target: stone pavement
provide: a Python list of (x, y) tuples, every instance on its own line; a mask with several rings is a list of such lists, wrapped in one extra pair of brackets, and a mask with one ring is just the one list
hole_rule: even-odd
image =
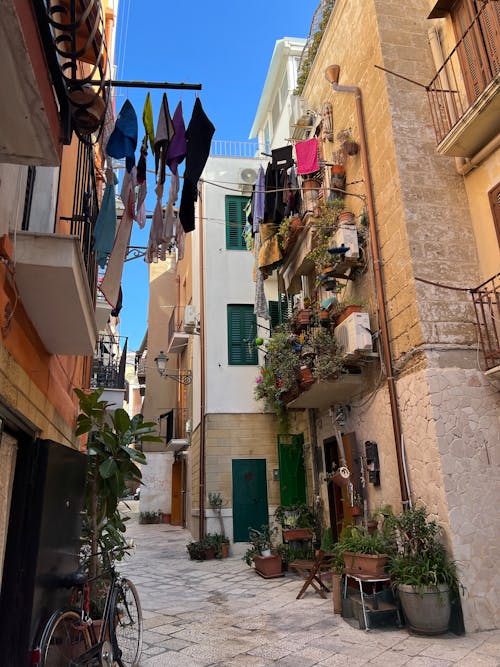
[(386, 667), (446, 667), (452, 665), (467, 667), (500, 666), (500, 631), (483, 632), (460, 637), (450, 634), (434, 638), (409, 635), (407, 629), (373, 629), (367, 632), (354, 628), (333, 612), (332, 599), (323, 600), (311, 591), (301, 600), (294, 599), (302, 582), (295, 574), (269, 580), (261, 579), (237, 554), (227, 559), (198, 562), (189, 560), (185, 545), (192, 539), (188, 530), (168, 525), (138, 525), (136, 512), (132, 512), (127, 535), (135, 540), (135, 553), (118, 569), (135, 583), (139, 591), (145, 622), (144, 640), (141, 667), (266, 667), (272, 665), (290, 667), (379, 665)]

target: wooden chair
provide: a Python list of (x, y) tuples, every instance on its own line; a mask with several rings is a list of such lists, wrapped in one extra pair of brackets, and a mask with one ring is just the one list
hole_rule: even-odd
[(318, 595), (325, 599), (330, 589), (326, 586), (322, 580), (322, 573), (333, 569), (334, 555), (318, 550), (314, 559), (308, 560), (302, 560), (298, 559), (293, 561), (289, 564), (289, 568), (298, 572), (305, 581), (301, 589), (295, 599), (300, 599), (304, 594), (310, 585)]

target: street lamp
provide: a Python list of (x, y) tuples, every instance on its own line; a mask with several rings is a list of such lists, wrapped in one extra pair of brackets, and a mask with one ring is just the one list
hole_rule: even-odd
[(158, 355), (154, 360), (158, 371), (161, 377), (172, 379), (184, 385), (188, 385), (192, 383), (192, 374), (190, 370), (184, 371), (176, 371), (167, 369), (167, 365), (169, 358), (161, 349)]

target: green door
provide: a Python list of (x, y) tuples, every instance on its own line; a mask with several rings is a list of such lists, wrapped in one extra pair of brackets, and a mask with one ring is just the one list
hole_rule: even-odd
[(306, 483), (303, 448), (304, 439), (303, 434), (295, 434), (293, 435), (278, 435), (278, 449), (280, 480), (280, 500), (282, 505), (287, 506), (304, 503), (306, 503)]
[(233, 508), (233, 533), (235, 542), (248, 542), (248, 527), (259, 528), (263, 525), (267, 525), (269, 521), (266, 472), (266, 459), (233, 459), (232, 464), (232, 486)]

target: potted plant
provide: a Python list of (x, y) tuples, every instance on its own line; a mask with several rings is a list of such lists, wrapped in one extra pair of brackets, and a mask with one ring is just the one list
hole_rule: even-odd
[(162, 511), (141, 511), (139, 514), (139, 524), (156, 524), (162, 521)]
[(291, 249), (300, 231), (303, 227), (303, 222), (299, 215), (287, 217), (281, 222), (278, 233), (279, 240), (284, 254), (287, 254)]
[(301, 503), (288, 506), (280, 505), (275, 510), (274, 517), (277, 523), (281, 526), (283, 540), (287, 542), (312, 539), (317, 531), (319, 524), (317, 515), (315, 511), (305, 503)]
[(353, 499), (351, 507), (351, 515), (354, 517), (361, 516), (362, 512), (363, 502), (361, 495), (359, 493), (355, 492), (353, 496)]
[(345, 565), (345, 570), (347, 574), (362, 575), (366, 575), (375, 577), (384, 575), (390, 549), (390, 543), (386, 536), (379, 532), (371, 534), (362, 527), (358, 527), (348, 526), (342, 533), (339, 545)]
[(354, 140), (351, 128), (340, 131), (337, 135), (337, 140), (341, 143), (342, 149), (345, 155), (351, 156), (355, 156), (359, 151), (359, 147), (358, 143)]
[(205, 546), (202, 540), (194, 541), (187, 544), (186, 547), (191, 560), (205, 560), (206, 556)]
[(386, 519), (392, 527), (398, 549), (390, 559), (388, 568), (393, 585), (397, 589), (405, 617), (410, 628), (417, 633), (434, 635), (443, 633), (448, 630), (451, 610), (450, 597), (458, 597), (460, 585), (455, 562), (449, 558), (445, 547), (441, 540), (442, 530), (435, 520), (430, 520), (424, 507), (407, 510), (398, 516)]
[(272, 529), (267, 525), (262, 525), (260, 530), (249, 528), (249, 540), (250, 546), (243, 557), (249, 567), (253, 563), (258, 574), (264, 578), (273, 578), (282, 576), (282, 556), (275, 551), (273, 554), (273, 539), (276, 529)]
[(328, 328), (321, 327), (314, 330), (310, 337), (310, 341), (313, 347), (315, 354), (313, 362), (312, 374), (315, 380), (326, 380), (330, 378), (338, 376), (343, 370), (343, 361), (339, 350), (337, 341), (332, 331)]
[(364, 306), (364, 302), (362, 300), (352, 297), (347, 297), (335, 303), (332, 303), (329, 309), (331, 317), (334, 319), (336, 327), (350, 315), (355, 312), (361, 312)]

